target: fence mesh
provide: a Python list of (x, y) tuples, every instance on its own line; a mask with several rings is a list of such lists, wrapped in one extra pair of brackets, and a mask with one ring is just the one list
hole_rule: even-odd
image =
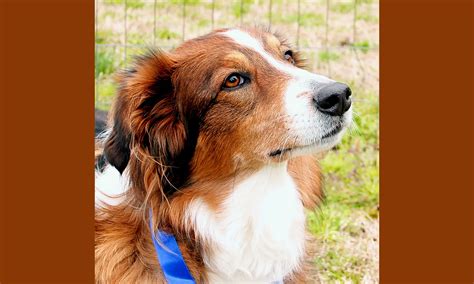
[(315, 72), (351, 83), (364, 84), (378, 89), (378, 2), (373, 0), (241, 0), (235, 1), (213, 0), (171, 0), (167, 1), (149, 0), (96, 0), (95, 16), (96, 46), (95, 75), (96, 83), (95, 98), (96, 108), (108, 109), (115, 91), (115, 85), (113, 81), (113, 73), (129, 64), (135, 55), (142, 53), (148, 48), (157, 47), (166, 50), (171, 50), (183, 41), (209, 32), (216, 28), (259, 25), (268, 27), (282, 34), (301, 51), (307, 59), (308, 68)]

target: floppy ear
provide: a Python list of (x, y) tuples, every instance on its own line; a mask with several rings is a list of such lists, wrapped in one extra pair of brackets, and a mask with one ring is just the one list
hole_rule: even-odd
[(146, 189), (151, 188), (150, 182), (155, 179), (149, 177), (158, 175), (160, 179), (164, 177), (169, 186), (175, 180), (176, 173), (171, 172), (171, 168), (183, 168), (181, 156), (186, 142), (186, 130), (179, 112), (172, 82), (172, 76), (175, 64), (170, 55), (163, 52), (150, 52), (145, 56), (138, 58), (133, 69), (122, 73), (118, 76), (119, 92), (113, 110), (113, 128), (105, 144), (105, 155), (109, 162), (122, 173), (130, 162), (133, 169), (131, 174), (135, 184)]

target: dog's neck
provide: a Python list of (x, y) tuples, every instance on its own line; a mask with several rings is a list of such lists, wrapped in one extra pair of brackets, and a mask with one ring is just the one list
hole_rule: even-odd
[[(208, 278), (210, 283), (251, 282), (257, 282), (268, 283), (281, 280), (299, 268), (304, 256), (305, 224), (304, 208), (299, 192), (293, 179), (288, 173), (286, 161), (284, 163), (268, 165), (253, 173), (233, 183), (224, 200), (220, 202), (218, 208), (206, 202), (204, 198), (195, 198), (183, 207), (185, 223), (193, 226), (193, 230), (203, 244), (201, 252)], [(126, 175), (122, 177), (108, 168), (96, 181), (96, 188), (105, 193), (115, 195), (117, 191), (109, 191), (107, 187), (102, 186), (102, 178), (108, 181), (107, 177), (120, 180), (127, 179)], [(122, 198), (113, 198), (112, 201), (97, 194), (99, 203), (104, 202), (109, 204), (120, 203)], [(116, 187), (126, 188), (128, 182), (111, 183)], [(224, 188), (205, 188), (214, 191), (227, 190)]]
[(281, 280), (285, 276), (298, 268), (304, 253), (305, 223), (304, 208), (299, 193), (293, 180), (288, 173), (286, 162), (278, 164), (268, 165), (237, 183), (217, 210), (210, 208), (203, 199), (193, 200), (186, 210), (186, 216), (194, 227), (196, 234), (207, 245), (202, 254), (210, 282), (225, 282), (234, 281), (238, 282), (253, 281), (271, 282)]

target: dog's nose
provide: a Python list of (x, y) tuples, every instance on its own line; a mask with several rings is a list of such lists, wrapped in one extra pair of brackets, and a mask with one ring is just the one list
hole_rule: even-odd
[(336, 83), (331, 83), (325, 86), (321, 89), (315, 94), (314, 99), (317, 109), (324, 113), (328, 114), (332, 116), (341, 116), (350, 108), (351, 104), (351, 90), (346, 84), (335, 82)]

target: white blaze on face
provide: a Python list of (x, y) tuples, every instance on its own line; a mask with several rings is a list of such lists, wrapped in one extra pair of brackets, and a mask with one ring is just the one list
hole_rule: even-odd
[(287, 74), (296, 79), (300, 79), (309, 78), (317, 82), (322, 83), (334, 82), (327, 77), (315, 74), (281, 61), (281, 59), (277, 59), (270, 54), (264, 50), (262, 43), (244, 31), (234, 29), (221, 33), (224, 35), (232, 39), (237, 43), (253, 50), (263, 57), (269, 64), (281, 72)]
[(274, 68), (290, 77), (283, 95), (286, 115), (289, 117), (288, 122), (291, 131), (290, 135), (298, 137), (299, 142), (303, 144), (309, 141), (313, 141), (321, 138), (328, 129), (332, 127), (332, 119), (317, 111), (313, 101), (313, 93), (324, 85), (335, 81), (324, 76), (315, 74), (287, 63), (280, 58), (276, 58), (265, 50), (261, 41), (253, 37), (249, 34), (241, 30), (233, 29), (222, 33), (223, 35), (228, 37), (237, 43), (256, 52)]

